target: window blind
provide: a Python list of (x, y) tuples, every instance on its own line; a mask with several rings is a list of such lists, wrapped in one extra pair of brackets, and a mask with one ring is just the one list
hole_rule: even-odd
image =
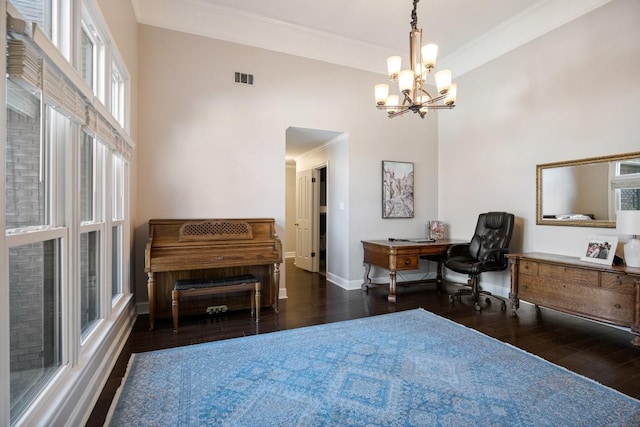
[[(46, 103), (52, 105), (76, 122), (81, 124), (92, 134), (128, 159), (134, 146), (133, 142), (121, 127), (112, 125), (118, 122), (97, 98), (90, 99), (86, 96), (87, 88), (80, 88), (76, 82), (84, 82), (79, 76), (68, 76), (68, 72), (78, 73), (65, 62), (63, 67), (71, 70), (62, 70), (56, 65), (56, 61), (49, 57), (46, 52), (59, 52), (47, 37), (37, 37), (38, 43), (30, 35), (39, 33), (37, 26), (33, 23), (33, 30), (29, 32), (30, 24), (23, 22), (16, 26), (16, 22), (22, 22), (14, 17), (10, 17), (13, 23), (9, 28), (10, 37), (7, 41), (7, 68), (8, 78), (30, 91), (41, 93)], [(48, 43), (52, 46), (39, 46)]]
[(640, 174), (629, 174), (617, 176), (611, 180), (611, 189), (631, 189), (636, 188), (640, 189)]

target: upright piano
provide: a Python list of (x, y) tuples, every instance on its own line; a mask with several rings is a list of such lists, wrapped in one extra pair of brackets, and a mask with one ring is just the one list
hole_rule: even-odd
[[(214, 279), (245, 274), (252, 274), (262, 282), (261, 306), (272, 306), (277, 312), (280, 270), (282, 259), (282, 245), (275, 231), (275, 220), (268, 218), (254, 218), (250, 219), (155, 219), (149, 221), (149, 236), (145, 251), (145, 271), (148, 275), (149, 321), (153, 331), (155, 318), (171, 318), (171, 291), (177, 279)], [(181, 302), (181, 313), (188, 314), (204, 313), (207, 306), (225, 304), (230, 309), (240, 309), (249, 308), (249, 302), (245, 295), (236, 295), (230, 294), (217, 297), (201, 297)]]

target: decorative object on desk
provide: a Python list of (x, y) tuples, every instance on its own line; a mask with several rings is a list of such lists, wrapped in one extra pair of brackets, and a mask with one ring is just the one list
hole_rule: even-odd
[(638, 240), (638, 235), (640, 235), (640, 210), (622, 210), (617, 212), (617, 219), (616, 221), (618, 234), (633, 236), (624, 246), (624, 257), (626, 265), (630, 267), (640, 267), (640, 240)]
[(580, 260), (585, 261), (602, 264), (611, 265), (616, 251), (618, 240), (618, 236), (598, 235), (590, 235), (587, 240), (583, 255)]
[(392, 56), (387, 59), (388, 74), (391, 81), (398, 83), (401, 95), (389, 95), (389, 84), (378, 84), (374, 86), (376, 105), (379, 110), (387, 110), (389, 119), (411, 111), (423, 118), (429, 111), (437, 109), (450, 109), (455, 106), (457, 91), (457, 84), (452, 82), (452, 71), (447, 69), (435, 72), (435, 82), (438, 92), (436, 97), (432, 96), (426, 89), (428, 75), (435, 69), (438, 50), (438, 46), (434, 44), (428, 44), (422, 47), (422, 29), (417, 29), (417, 5), (420, 0), (413, 0), (413, 5), (410, 38), (409, 60), (408, 69), (401, 70), (401, 56)]
[(414, 164), (409, 162), (382, 161), (382, 218), (414, 218)]
[(296, 426), (391, 425), (414, 426), (458, 425), (551, 425), (640, 426), (640, 401), (483, 334), (421, 309), (416, 309), (370, 317), (131, 355), (125, 377), (108, 414), (105, 426), (152, 425)]
[(445, 230), (445, 225), (443, 221), (437, 220), (431, 220), (427, 222), (426, 238), (431, 239), (439, 240), (444, 238)]

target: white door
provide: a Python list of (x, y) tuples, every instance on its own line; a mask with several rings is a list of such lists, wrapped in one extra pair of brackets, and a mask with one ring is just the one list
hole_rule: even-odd
[(312, 271), (312, 252), (313, 242), (312, 235), (313, 195), (312, 170), (297, 172), (296, 189), (296, 252), (295, 263), (297, 267), (310, 271)]

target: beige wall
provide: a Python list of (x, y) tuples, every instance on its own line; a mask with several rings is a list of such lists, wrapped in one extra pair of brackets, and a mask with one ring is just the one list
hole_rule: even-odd
[[(505, 55), (459, 78), (458, 106), (453, 114), (439, 116), (439, 217), (451, 225), (450, 230), (455, 238), (468, 238), (473, 231), (478, 213), (491, 210), (512, 211), (518, 219), (512, 250), (537, 251), (579, 256), (589, 234), (615, 234), (615, 229), (547, 226), (536, 226), (536, 164), (639, 151), (640, 120), (638, 116), (640, 101), (640, 32), (640, 2), (633, 0), (616, 0)], [(486, 285), (495, 284), (498, 292), (506, 296), (510, 275), (505, 272), (484, 278)]]
[[(286, 128), (292, 126), (339, 131), (348, 135), (348, 163), (347, 168), (345, 249), (333, 274), (344, 284), (356, 286), (362, 274), (362, 239), (422, 234), (425, 220), (436, 218), (446, 221), (450, 236), (468, 239), (480, 211), (509, 210), (518, 217), (513, 249), (577, 254), (589, 233), (612, 233), (612, 230), (541, 226), (535, 226), (535, 164), (638, 150), (635, 139), (640, 125), (635, 118), (640, 95), (638, 76), (640, 37), (636, 24), (640, 3), (630, 0), (616, 0), (458, 78), (459, 88), (458, 108), (421, 121), (415, 116), (389, 120), (372, 106), (372, 85), (385, 77), (310, 60), (143, 25), (139, 25), (138, 54), (140, 81), (138, 95), (140, 116), (136, 142), (139, 175), (135, 203), (136, 246), (135, 251), (138, 301), (146, 299), (145, 277), (141, 263), (148, 219), (156, 217), (217, 217), (274, 216), (282, 238), (286, 240), (284, 145)], [(382, 160), (415, 161), (416, 189), (416, 217), (411, 220), (382, 220), (380, 213), (380, 165)], [(504, 295), (508, 290), (507, 272), (488, 276), (484, 281)], [(232, 84), (233, 71), (254, 73), (256, 86), (248, 88)], [(607, 89), (612, 69), (615, 83)]]
[[(147, 232), (147, 220), (160, 217), (272, 217), (276, 219), (279, 235), (285, 240), (285, 131), (290, 126), (343, 132), (349, 135), (347, 172), (345, 210), (346, 231), (342, 237), (345, 249), (340, 258), (332, 267), (341, 281), (359, 286), (363, 269), (361, 239), (423, 233), (424, 220), (437, 214), (437, 123), (433, 118), (422, 120), (416, 117), (389, 120), (374, 105), (372, 86), (386, 77), (348, 68), (144, 25), (139, 26), (139, 61), (141, 80), (139, 86), (138, 178), (135, 256), (142, 259)], [(416, 218), (409, 220), (382, 220), (380, 212), (381, 160), (415, 161), (417, 185), (416, 202)], [(253, 88), (233, 84), (234, 71), (254, 73), (256, 79)], [(138, 301), (146, 299), (146, 278), (140, 265), (136, 268)]]

